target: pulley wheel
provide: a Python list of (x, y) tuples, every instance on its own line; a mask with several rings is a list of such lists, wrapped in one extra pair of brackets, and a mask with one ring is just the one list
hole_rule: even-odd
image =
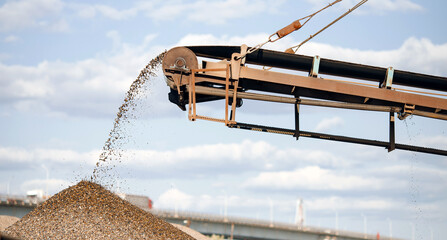
[(162, 65), (163, 69), (165, 75), (167, 75), (167, 70), (171, 69), (173, 68), (178, 70), (185, 69), (198, 69), (198, 61), (196, 56), (194, 52), (191, 50), (185, 47), (176, 47), (171, 49), (165, 54)]

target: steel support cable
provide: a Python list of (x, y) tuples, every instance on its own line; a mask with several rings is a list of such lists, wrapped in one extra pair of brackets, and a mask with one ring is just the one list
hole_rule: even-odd
[(347, 15), (355, 10), (362, 5), (368, 1), (369, 0), (363, 0), (359, 2), (359, 3), (339, 17), (323, 28), (316, 33), (312, 35), (308, 38), (299, 44), (288, 49), (284, 52), (291, 53), (296, 53), (299, 48), (313, 38), (331, 26), (343, 18)]
[[(242, 59), (243, 58), (248, 54), (250, 54), (264, 46), (266, 44), (270, 42), (274, 42), (286, 36), (292, 32), (297, 30), (304, 26), (304, 25), (316, 15), (321, 12), (337, 3), (343, 1), (341, 0), (336, 0), (333, 2), (328, 4), (328, 5), (321, 9), (305, 17), (299, 19), (293, 22), (285, 27), (281, 29), (269, 36), (269, 37), (266, 41), (248, 49), (246, 53), (239, 57), (238, 59)], [(302, 24), (299, 22), (305, 19), (308, 19), (302, 23)], [(272, 39), (276, 34), (277, 38), (276, 39)]]

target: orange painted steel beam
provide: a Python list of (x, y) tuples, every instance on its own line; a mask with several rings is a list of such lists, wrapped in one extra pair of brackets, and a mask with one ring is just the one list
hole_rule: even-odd
[(313, 89), (356, 96), (401, 103), (447, 110), (447, 99), (432, 97), (428, 96), (396, 91), (388, 89), (383, 89), (363, 86), (351, 84), (318, 78), (308, 77), (288, 74), (276, 72), (260, 70), (246, 67), (242, 67), (240, 77), (245, 78), (262, 81), (293, 86)]

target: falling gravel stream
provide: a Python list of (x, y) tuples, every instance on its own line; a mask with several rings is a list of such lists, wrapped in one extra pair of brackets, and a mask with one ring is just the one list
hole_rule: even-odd
[(133, 113), (137, 105), (137, 101), (139, 94), (143, 92), (145, 86), (151, 78), (156, 76), (155, 72), (160, 65), (166, 52), (164, 51), (148, 63), (145, 68), (142, 69), (139, 75), (131, 85), (121, 106), (120, 106), (112, 128), (106, 141), (102, 149), (102, 152), (93, 170), (91, 181), (104, 185), (111, 188), (113, 184), (113, 178), (117, 176), (110, 175), (114, 166), (120, 162), (123, 152), (123, 145), (126, 140), (127, 134), (125, 131), (125, 127), (134, 113)]

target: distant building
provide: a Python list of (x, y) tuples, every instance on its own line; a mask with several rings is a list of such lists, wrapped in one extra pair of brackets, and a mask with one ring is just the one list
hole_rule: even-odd
[(36, 190), (31, 190), (26, 192), (26, 200), (31, 203), (34, 204), (38, 204), (44, 202), (46, 199), (44, 195), (44, 191), (40, 189), (34, 189)]
[(134, 195), (122, 193), (117, 193), (118, 196), (124, 200), (125, 200), (133, 204), (134, 205), (143, 209), (152, 209), (152, 201), (149, 197), (145, 196), (138, 195)]

